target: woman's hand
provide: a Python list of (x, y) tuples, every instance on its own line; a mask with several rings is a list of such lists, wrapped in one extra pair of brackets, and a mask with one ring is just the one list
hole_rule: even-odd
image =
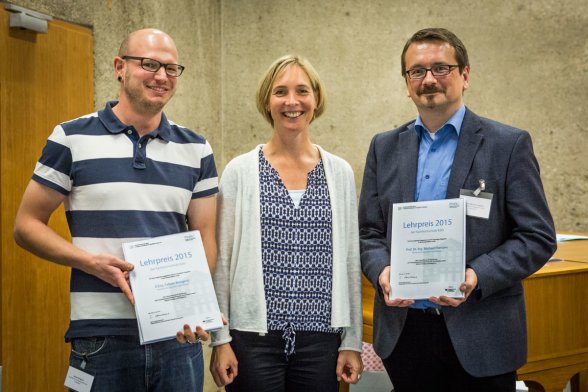
[(347, 350), (343, 350), (339, 352), (337, 363), (336, 372), (338, 381), (342, 380), (346, 383), (351, 384), (356, 384), (359, 380), (363, 371), (363, 364), (360, 353), (355, 351)]
[(238, 374), (238, 362), (234, 353), (229, 343), (227, 343), (213, 347), (213, 349), (210, 364), (210, 371), (217, 386), (221, 387), (232, 383)]

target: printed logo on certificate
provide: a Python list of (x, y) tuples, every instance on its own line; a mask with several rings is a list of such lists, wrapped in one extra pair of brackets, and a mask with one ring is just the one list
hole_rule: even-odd
[(176, 332), (182, 330), (185, 323), (192, 327), (199, 326), (208, 331), (222, 328), (223, 324), (201, 238), (199, 231), (191, 231), (122, 244), (126, 261), (136, 266), (130, 274), (130, 280), (135, 300), (135, 307), (141, 344), (176, 338)]
[(463, 293), (458, 289), (465, 278), (465, 213), (466, 202), (462, 199), (446, 199), (431, 201), (393, 204), (391, 258), (391, 299), (426, 299), (430, 297), (446, 296), (463, 299)]

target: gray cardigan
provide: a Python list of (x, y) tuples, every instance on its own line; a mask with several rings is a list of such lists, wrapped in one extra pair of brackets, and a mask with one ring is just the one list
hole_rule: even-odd
[[(229, 325), (212, 334), (212, 347), (232, 341), (228, 328), (251, 332), (267, 333), (267, 314), (262, 270), (259, 178), (259, 145), (255, 149), (232, 160), (225, 168), (220, 183), (217, 230), (218, 256), (214, 282), (220, 309), (229, 319)], [(343, 328), (341, 350), (361, 351), (362, 341), (362, 302), (356, 191), (353, 171), (347, 162), (317, 146), (323, 162), (330, 198), (332, 213), (333, 257), (333, 272), (331, 326), (335, 328)]]

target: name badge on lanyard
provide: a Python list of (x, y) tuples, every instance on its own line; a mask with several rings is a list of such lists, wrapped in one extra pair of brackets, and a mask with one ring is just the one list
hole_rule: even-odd
[(485, 192), (485, 179), (480, 179), (478, 188), (474, 190), (464, 189), (460, 189), (460, 197), (466, 201), (466, 215), (472, 217), (488, 219), (490, 213), (493, 195), (492, 193)]
[[(94, 376), (72, 366), (70, 366), (68, 371), (66, 377), (64, 385), (74, 391), (81, 392), (91, 392), (92, 384), (94, 380)], [(82, 364), (82, 369), (84, 368), (85, 360)]]

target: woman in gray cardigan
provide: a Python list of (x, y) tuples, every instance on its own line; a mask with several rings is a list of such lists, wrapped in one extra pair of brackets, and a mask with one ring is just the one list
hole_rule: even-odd
[(232, 160), (225, 168), (220, 184), (218, 228), (217, 232), (219, 251), (214, 281), (220, 308), (229, 317), (229, 324), (221, 331), (213, 333), (211, 371), (217, 385), (226, 385), (227, 391), (338, 391), (338, 380), (356, 384), (363, 368), (360, 356), (362, 331), (361, 280), (355, 185), (352, 170), (348, 163), (310, 142), (309, 126), (325, 109), (324, 88), (311, 64), (304, 58), (288, 55), (276, 60), (267, 71), (257, 91), (257, 107), (273, 128), (271, 140)]

